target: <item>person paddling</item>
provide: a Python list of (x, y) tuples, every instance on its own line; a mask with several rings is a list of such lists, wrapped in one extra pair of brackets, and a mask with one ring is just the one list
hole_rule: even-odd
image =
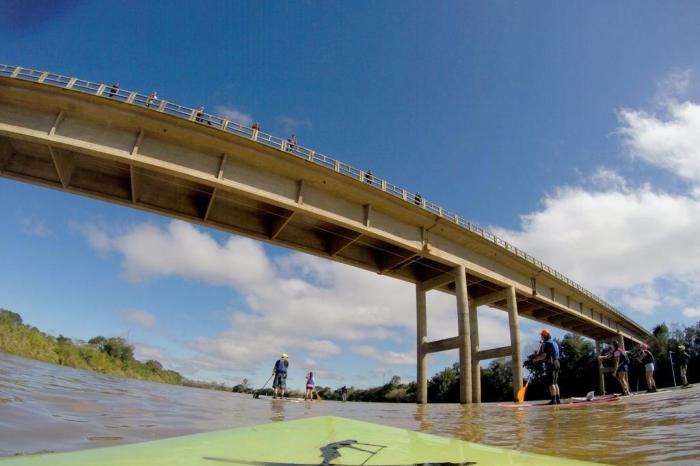
[(613, 347), (613, 351), (608, 353), (609, 354), (599, 356), (599, 359), (607, 359), (614, 358), (614, 362), (615, 368), (614, 373), (622, 388), (622, 396), (630, 396), (628, 381), (629, 360), (627, 354), (621, 347), (620, 343), (616, 340), (612, 342)]
[(315, 383), (314, 379), (313, 372), (309, 372), (306, 377), (306, 394), (305, 399), (313, 401), (313, 394), (315, 387)]
[(685, 346), (681, 344), (682, 345), (678, 345), (678, 360), (679, 370), (683, 387), (687, 387), (691, 384), (688, 383), (687, 374), (688, 365), (690, 360), (690, 355), (684, 350), (686, 350)]
[(543, 329), (540, 333), (542, 339), (542, 343), (536, 356), (534, 357), (533, 362), (538, 363), (545, 362), (545, 369), (548, 381), (551, 399), (548, 405), (560, 404), (560, 392), (558, 384), (558, 377), (560, 369), (560, 350), (557, 342), (552, 339), (549, 330)]
[(273, 368), (272, 372), (274, 376), (273, 385), (273, 399), (280, 398), (284, 397), (286, 386), (286, 382), (288, 367), (289, 367), (288, 356), (286, 353), (282, 353), (280, 359), (277, 360)]
[(640, 351), (640, 355), (636, 358), (640, 363), (644, 365), (647, 387), (648, 387), (647, 392), (649, 393), (658, 391), (657, 390), (653, 374), (655, 369), (654, 361), (654, 357), (649, 348), (647, 344), (643, 343), (639, 344)]

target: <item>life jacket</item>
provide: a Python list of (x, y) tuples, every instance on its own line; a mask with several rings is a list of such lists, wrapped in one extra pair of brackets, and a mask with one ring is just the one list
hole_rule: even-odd
[(275, 371), (278, 372), (282, 372), (286, 373), (287, 371), (287, 367), (285, 364), (285, 360), (281, 359), (278, 359), (275, 365)]
[(551, 346), (551, 352), (547, 353), (546, 361), (551, 362), (555, 361), (560, 359), (560, 349), (557, 343), (552, 339), (551, 339), (544, 342), (543, 346), (545, 347), (542, 349), (546, 351), (547, 346)]
[(621, 366), (625, 365), (629, 366), (630, 364), (629, 358), (625, 350), (624, 350), (620, 348), (616, 350), (614, 350), (613, 357), (615, 353), (616, 352), (620, 354), (619, 360), (619, 364), (617, 365)]

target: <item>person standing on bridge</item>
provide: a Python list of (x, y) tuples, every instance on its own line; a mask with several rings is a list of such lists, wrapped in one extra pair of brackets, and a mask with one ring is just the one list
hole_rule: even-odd
[(628, 380), (629, 359), (625, 351), (621, 347), (620, 343), (616, 340), (612, 341), (613, 351), (609, 352), (608, 354), (599, 356), (599, 359), (607, 359), (614, 358), (614, 364), (615, 366), (614, 373), (620, 384), (622, 389), (622, 396), (630, 396)]
[(637, 359), (643, 366), (644, 364), (646, 380), (648, 388), (647, 392), (649, 393), (657, 391), (655, 382), (653, 374), (655, 369), (654, 364), (654, 358), (647, 344), (643, 343), (639, 344), (640, 353)]
[(295, 134), (291, 134), (287, 140), (287, 149), (288, 151), (292, 151), (296, 148), (297, 144), (297, 139)]
[(273, 368), (272, 374), (274, 375), (273, 386), (273, 399), (279, 398), (283, 398), (286, 390), (286, 382), (288, 367), (289, 367), (288, 356), (286, 353), (282, 353), (280, 359), (277, 360)]
[(549, 331), (544, 328), (540, 333), (542, 340), (540, 347), (537, 354), (533, 360), (534, 363), (545, 363), (545, 370), (548, 381), (551, 399), (548, 405), (560, 404), (560, 390), (558, 384), (558, 378), (560, 370), (560, 348), (556, 341), (553, 340)]
[(146, 107), (150, 107), (153, 102), (159, 99), (158, 98), (156, 91), (153, 91), (147, 98), (146, 103)]

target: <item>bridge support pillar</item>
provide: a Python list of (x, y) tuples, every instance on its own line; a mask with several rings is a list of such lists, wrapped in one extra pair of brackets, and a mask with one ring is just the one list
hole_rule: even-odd
[(471, 300), (469, 303), (469, 316), (471, 339), (471, 364), (472, 386), (472, 403), (481, 403), (481, 379), (479, 359), (478, 360), (479, 342), (478, 317), (476, 304)]
[(453, 269), (455, 276), (455, 289), (457, 298), (459, 354), (460, 364), (460, 404), (471, 403), (472, 399), (471, 337), (469, 313), (469, 303), (467, 291), (466, 270), (464, 266), (460, 265)]
[(514, 400), (517, 399), (517, 392), (523, 387), (522, 366), (519, 332), (518, 315), (517, 301), (515, 288), (511, 286), (506, 289), (506, 298), (508, 310), (511, 346), (512, 352), (512, 367), (513, 389)]
[(427, 342), (427, 324), (426, 301), (426, 290), (419, 282), (416, 287), (417, 333), (417, 381), (416, 402), (420, 404), (425, 404), (428, 402), (427, 391), (428, 366), (427, 361), (427, 353), (424, 346)]
[[(598, 359), (597, 361), (598, 367), (599, 389), (599, 392), (601, 396), (606, 394), (605, 388), (605, 384), (604, 369), (602, 360)], [(599, 340), (595, 340), (595, 347), (596, 355), (601, 355), (601, 343)]]

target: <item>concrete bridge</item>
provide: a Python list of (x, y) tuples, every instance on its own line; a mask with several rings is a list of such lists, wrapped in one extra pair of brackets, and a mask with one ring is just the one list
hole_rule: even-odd
[[(518, 315), (594, 339), (597, 344), (614, 339), (640, 342), (649, 335), (644, 328), (586, 289), (524, 252), (417, 194), (300, 145), (204, 112), (112, 86), (14, 66), (0, 65), (0, 172), (1, 176), (152, 212), (291, 248), (414, 283), (416, 292), (418, 402), (427, 403), (427, 354), (458, 348), (460, 364), (460, 399), (462, 403), (480, 402), (480, 360), (511, 356), (515, 392), (523, 385)], [(427, 342), (426, 292), (436, 290), (456, 295), (456, 337)], [(510, 345), (486, 349), (479, 346), (477, 307), (486, 305), (508, 312), (510, 327)]]

